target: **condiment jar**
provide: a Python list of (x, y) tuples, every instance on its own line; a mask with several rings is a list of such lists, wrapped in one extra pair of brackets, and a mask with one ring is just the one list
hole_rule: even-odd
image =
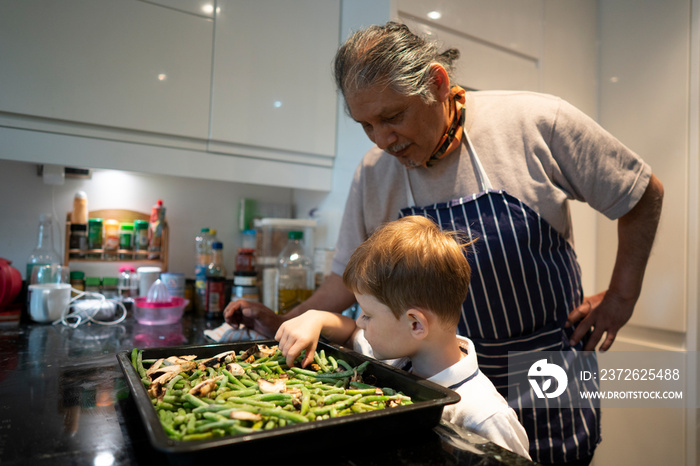
[(88, 251), (87, 257), (91, 259), (100, 259), (102, 256), (103, 239), (104, 235), (103, 230), (103, 219), (99, 218), (92, 218), (88, 220)]
[(131, 223), (120, 223), (119, 239), (119, 258), (125, 260), (130, 260), (134, 258), (133, 251), (133, 241), (134, 225)]
[(113, 219), (109, 219), (104, 222), (104, 237), (103, 258), (106, 260), (117, 260), (117, 253), (119, 246), (119, 222)]
[(102, 293), (106, 299), (110, 299), (115, 300), (119, 298), (118, 287), (118, 277), (103, 277), (102, 282)]
[(134, 257), (136, 259), (147, 259), (148, 239), (148, 230), (149, 222), (144, 220), (134, 220), (134, 243), (133, 248), (135, 252)]
[(78, 258), (85, 258), (88, 247), (87, 224), (80, 224), (72, 223), (70, 226), (69, 253), (69, 258), (77, 259)]
[(79, 291), (72, 291), (71, 296), (73, 297), (77, 296), (78, 292), (82, 292), (85, 291), (85, 273), (81, 271), (70, 271), (70, 284), (73, 289)]
[(100, 293), (101, 291), (101, 279), (98, 277), (85, 277), (85, 292)]
[(80, 191), (75, 194), (73, 204), (73, 210), (71, 214), (71, 224), (80, 224), (87, 225), (88, 221), (87, 195), (84, 191)]

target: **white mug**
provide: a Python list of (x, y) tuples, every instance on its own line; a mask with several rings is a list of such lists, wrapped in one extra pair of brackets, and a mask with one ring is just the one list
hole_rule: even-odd
[(160, 278), (161, 268), (157, 267), (149, 267), (145, 266), (143, 267), (139, 267), (137, 270), (139, 282), (139, 296), (144, 297), (146, 296), (151, 286), (156, 280)]
[(35, 321), (41, 323), (50, 323), (60, 319), (65, 308), (69, 305), (71, 297), (71, 288), (70, 284), (62, 283), (48, 283), (44, 284), (33, 284), (28, 286), (29, 300), (29, 313), (31, 318)]

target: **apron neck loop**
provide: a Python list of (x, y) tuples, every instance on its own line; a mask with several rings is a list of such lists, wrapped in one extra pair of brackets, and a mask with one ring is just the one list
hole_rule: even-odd
[(424, 164), (425, 167), (432, 167), (436, 161), (441, 159), (446, 155), (458, 147), (461, 142), (466, 114), (465, 106), (466, 98), (466, 91), (459, 86), (452, 86), (449, 97), (450, 103), (450, 111), (452, 118), (447, 130), (439, 142), (435, 151)]

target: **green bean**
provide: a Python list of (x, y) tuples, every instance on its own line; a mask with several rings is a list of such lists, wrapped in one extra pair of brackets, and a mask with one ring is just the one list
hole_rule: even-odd
[(351, 370), (353, 369), (351, 365), (344, 360), (340, 359), (337, 360), (337, 361), (340, 366), (344, 366), (342, 367), (347, 370)]
[(336, 359), (331, 356), (328, 356), (328, 360), (331, 365), (331, 370), (333, 371), (337, 370), (338, 366), (338, 363)]
[(302, 396), (302, 400), (300, 412), (301, 415), (304, 416), (308, 413), (309, 409), (310, 399), (310, 393), (307, 387), (302, 386), (301, 389)]
[(184, 400), (196, 406), (209, 406), (209, 403), (206, 402), (200, 399), (189, 393), (188, 393), (183, 396)]
[(363, 396), (361, 395), (355, 395), (345, 400), (339, 401), (331, 405), (320, 407), (315, 408), (311, 410), (316, 416), (328, 413), (333, 409), (343, 409), (348, 407), (358, 400)]
[(320, 367), (323, 372), (326, 373), (330, 372), (331, 370), (327, 365), (321, 356), (317, 351), (314, 355), (314, 360)]
[[(298, 423), (381, 409), (384, 402), (397, 399), (400, 403), (410, 403), (410, 399), (390, 389), (381, 390), (376, 387), (353, 381), (367, 368), (369, 360), (354, 367), (342, 359), (326, 355), (324, 349), (314, 353), (314, 360), (320, 369), (316, 371), (287, 366), (285, 356), (278, 350), (272, 355), (239, 363), (246, 373), (236, 377), (224, 366), (195, 368), (179, 373), (164, 386), (164, 396), (150, 399), (168, 437), (178, 441), (198, 440), (275, 428)], [(262, 393), (257, 382), (262, 376), (274, 383), (277, 378), (284, 378), (287, 388), (296, 392)], [(131, 362), (146, 387), (150, 383), (145, 374), (143, 352), (134, 347), (131, 353)], [(209, 394), (199, 396), (189, 393), (190, 388), (204, 381), (219, 377), (213, 390)], [(235, 411), (256, 414), (252, 419), (234, 415)], [(166, 366), (173, 363), (163, 362)]]
[(137, 370), (139, 374), (142, 379), (147, 377), (145, 368), (143, 367), (142, 358), (143, 351), (142, 350), (138, 352), (137, 357)]
[(131, 362), (134, 369), (138, 372), (137, 359), (138, 354), (138, 350), (137, 348), (133, 348), (131, 354)]

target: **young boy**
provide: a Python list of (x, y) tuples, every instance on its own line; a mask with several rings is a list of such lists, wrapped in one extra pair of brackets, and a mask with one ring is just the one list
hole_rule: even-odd
[(456, 334), (462, 303), (467, 295), (471, 269), (453, 232), (443, 232), (428, 218), (417, 216), (409, 216), (387, 224), (380, 228), (354, 252), (343, 275), (344, 284), (354, 293), (362, 312), (356, 321), (344, 316), (326, 311), (311, 310), (282, 324), (275, 337), (289, 365), (306, 349), (302, 367), (311, 362), (320, 334), (335, 343), (350, 345), (356, 350), (382, 360), (390, 360), (393, 365), (456, 391), (461, 397), (461, 402), (444, 407), (442, 418), (450, 422), (468, 428), (491, 441), (529, 459), (527, 434), (513, 411), (488, 379), (479, 371), (473, 342)]

